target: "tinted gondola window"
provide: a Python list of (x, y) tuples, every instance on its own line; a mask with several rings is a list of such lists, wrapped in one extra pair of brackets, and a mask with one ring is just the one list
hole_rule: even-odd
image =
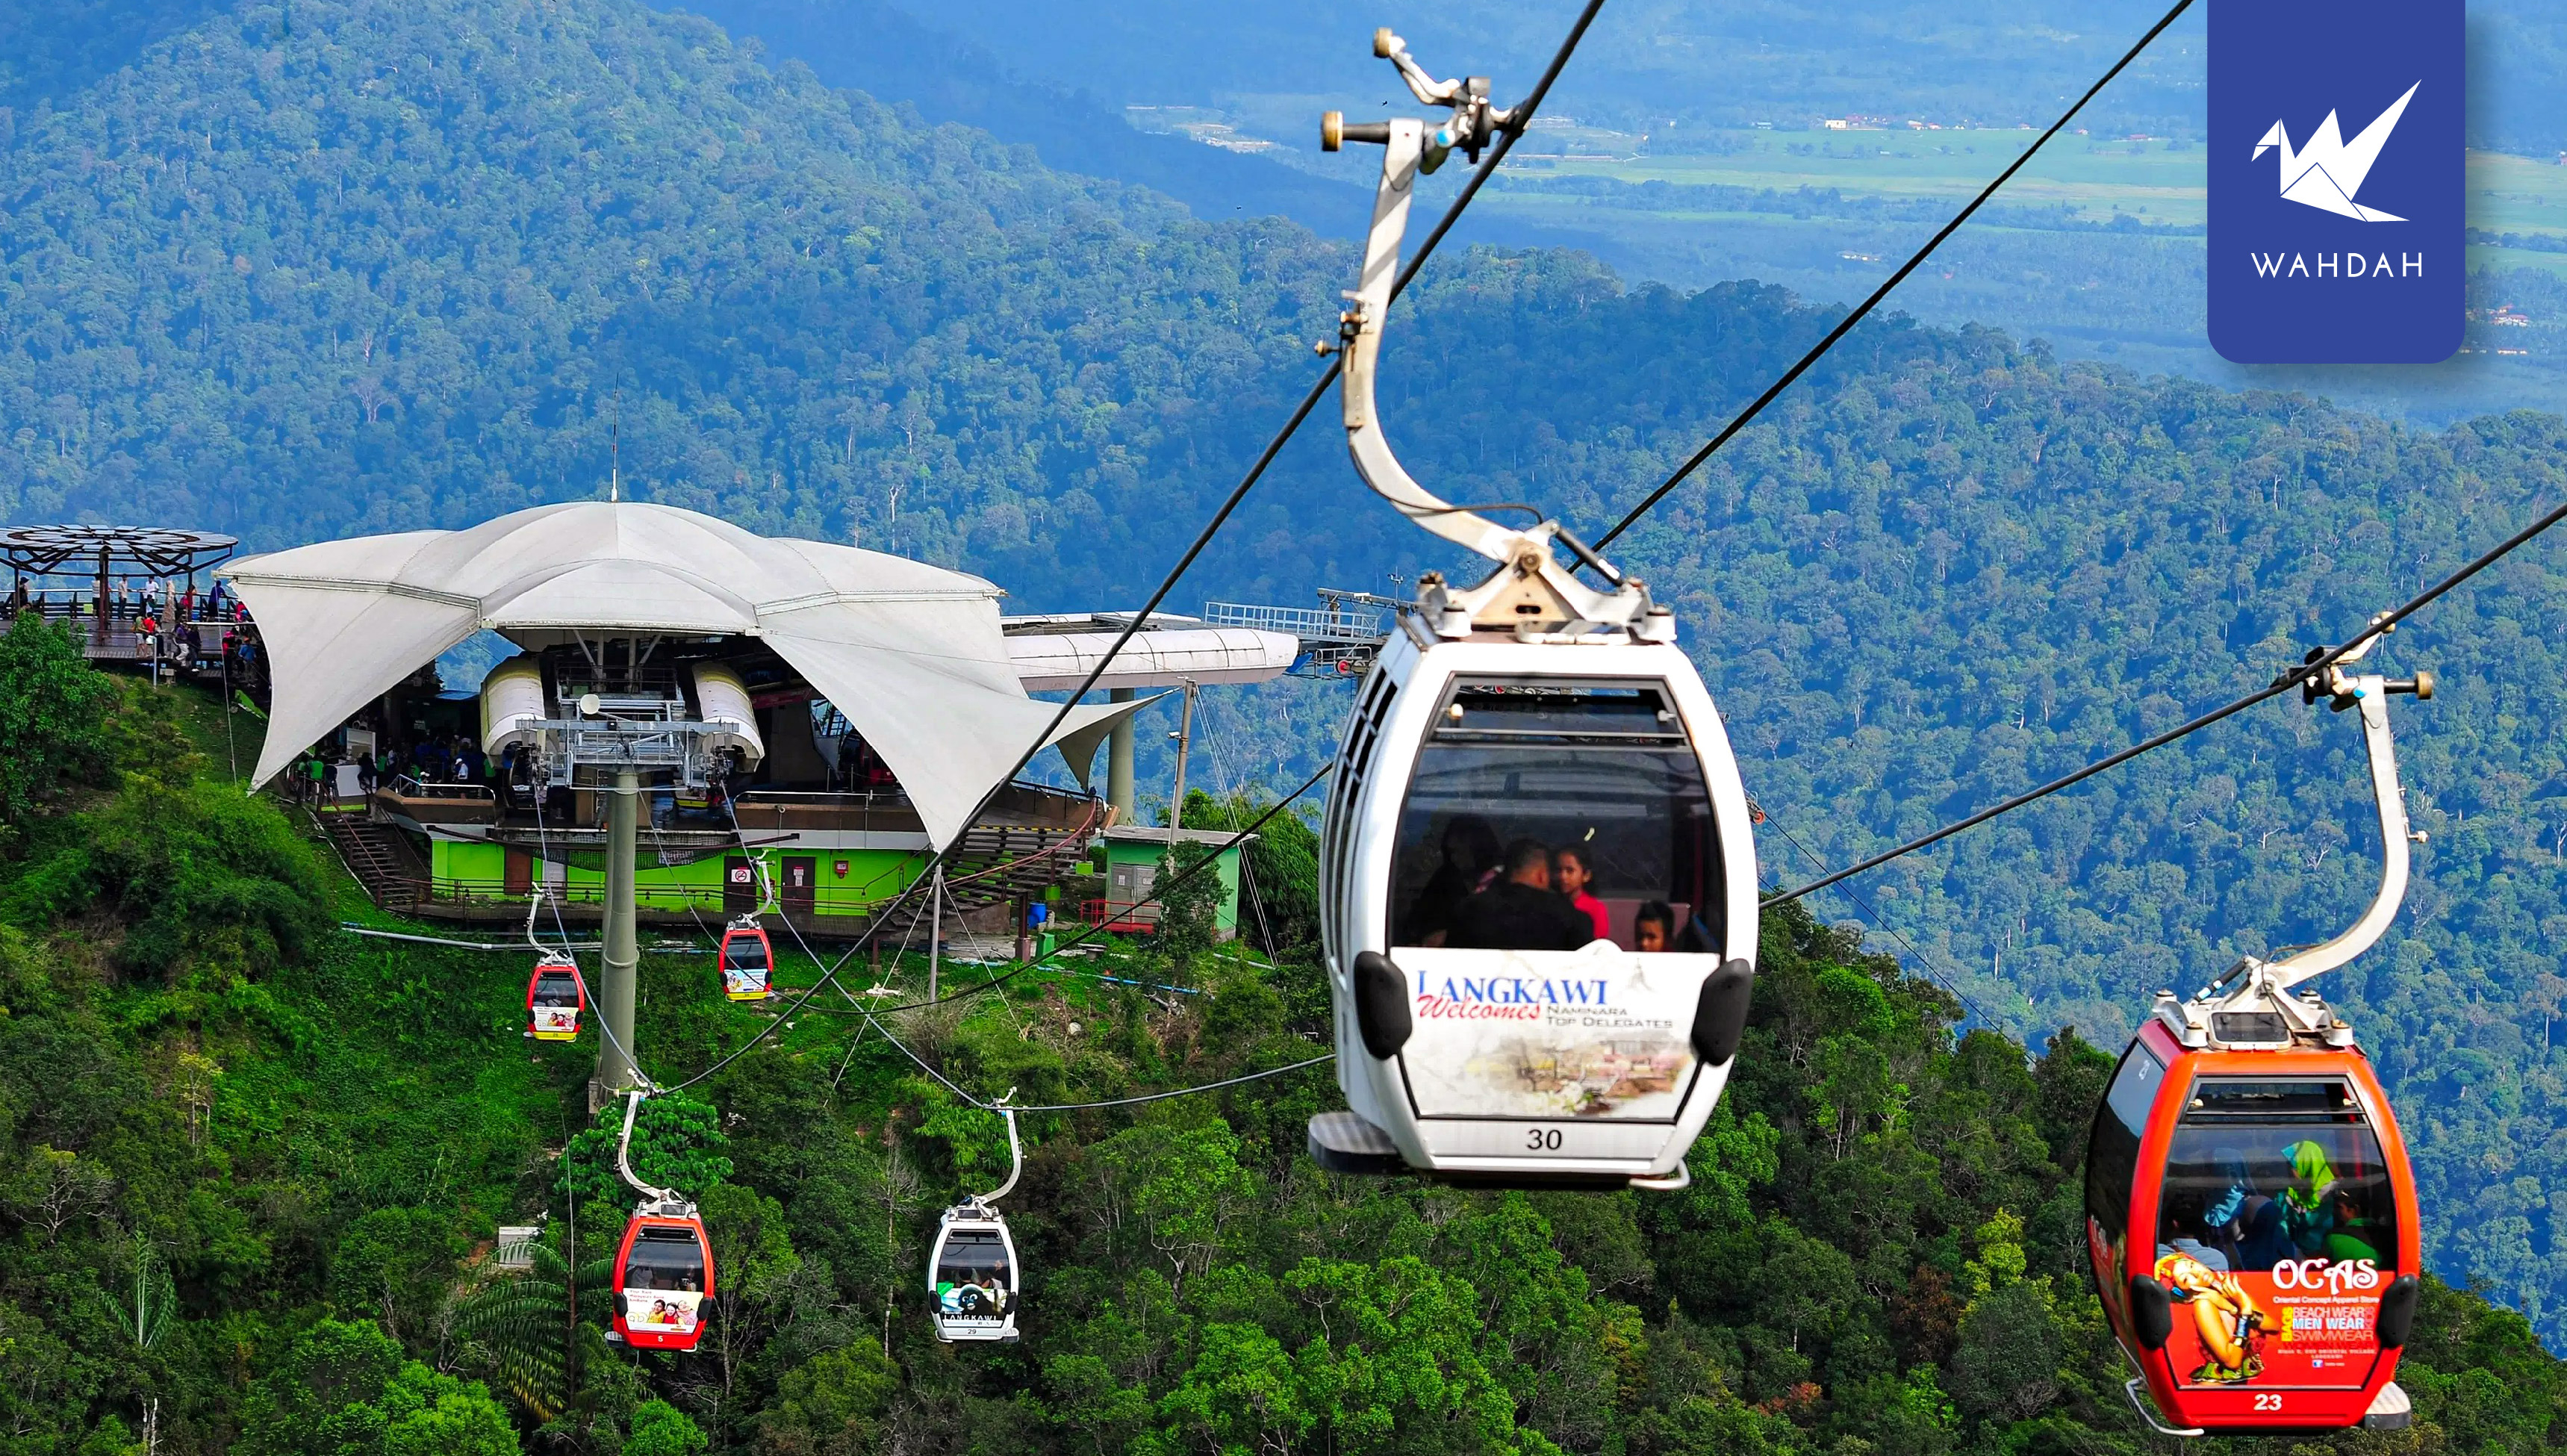
[(702, 1293), (706, 1261), (701, 1243), (691, 1231), (683, 1229), (644, 1228), (635, 1239), (626, 1263), (626, 1289), (631, 1290), (651, 1290)]
[(547, 973), (537, 977), (532, 1004), (538, 1008), (574, 1008), (579, 1002), (577, 981), (569, 973)]
[(2269, 1271), (2284, 1261), (2368, 1261), (2374, 1270), (2394, 1272), (2400, 1254), (2392, 1182), (2379, 1142), (2348, 1081), (2332, 1077), (2205, 1078), (2194, 1086), (2173, 1136), (2160, 1197), (2158, 1253), (2186, 1255), (2211, 1270), (2239, 1273)]
[(698, 1329), (706, 1281), (706, 1253), (696, 1234), (688, 1228), (644, 1227), (633, 1240), (624, 1265), (623, 1301), (626, 1324), (636, 1332), (666, 1335), (691, 1335)]
[(1012, 1274), (1003, 1241), (996, 1231), (960, 1229), (948, 1233), (937, 1259), (935, 1291), (940, 1314), (995, 1317), (1004, 1314), (1011, 1301)]
[(2144, 1045), (2135, 1042), (2126, 1054), (2094, 1119), (2085, 1169), (2087, 1210), (2118, 1261), (2124, 1250), (2141, 1140), (2153, 1100), (2163, 1081), (2164, 1067)]
[(1391, 889), (1392, 945), (1523, 950), (1574, 949), (1601, 938), (1628, 950), (1714, 952), (1724, 940), (1724, 883), (1712, 812), (1700, 764), (1670, 694), (1661, 685), (1464, 682), (1441, 705), (1418, 757), (1399, 822)]
[(731, 938), (725, 942), (721, 957), (729, 969), (762, 972), (769, 969), (768, 946), (762, 936), (747, 935)]

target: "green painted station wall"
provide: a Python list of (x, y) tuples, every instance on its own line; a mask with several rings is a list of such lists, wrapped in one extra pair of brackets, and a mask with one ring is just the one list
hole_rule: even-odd
[[(1221, 883), (1222, 893), (1216, 908), (1215, 925), (1222, 932), (1235, 932), (1239, 923), (1240, 877), (1240, 848), (1234, 847), (1220, 853), (1216, 874)], [(1117, 865), (1158, 864), (1167, 851), (1164, 845), (1138, 841), (1102, 840), (1099, 845), (1102, 853), (1091, 862), (1110, 875), (1111, 869)]]
[[(855, 915), (895, 897), (916, 879), (929, 861), (925, 853), (896, 850), (815, 850), (804, 853), (772, 849), (757, 852), (780, 894), (786, 859), (808, 858), (814, 862), (814, 914)], [(507, 851), (502, 845), (439, 838), (430, 841), (430, 874), (437, 895), (503, 898)], [(637, 868), (636, 887), (644, 908), (682, 909), (691, 900), (700, 914), (720, 914), (725, 855), (714, 855), (688, 865), (663, 868), (645, 861)], [(603, 893), (604, 872), (573, 865), (565, 869), (564, 880), (575, 899), (587, 899)]]

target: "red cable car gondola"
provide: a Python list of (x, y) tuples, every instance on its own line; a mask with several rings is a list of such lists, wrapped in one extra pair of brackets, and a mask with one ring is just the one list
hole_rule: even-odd
[(732, 1002), (763, 1001), (768, 995), (773, 956), (770, 940), (753, 916), (745, 916), (731, 924), (725, 931), (719, 945), (718, 960), (724, 995)]
[(623, 1236), (613, 1273), (612, 1336), (639, 1348), (690, 1351), (702, 1339), (704, 1314), (714, 1292), (714, 1268), (707, 1231), (695, 1205), (671, 1191), (642, 1184), (630, 1169), (629, 1151), (634, 1122), (644, 1095), (639, 1091), (630, 1092), (618, 1152), (620, 1174), (644, 1195)]
[(2393, 1377), (2417, 1308), (2422, 1239), (2414, 1179), (2387, 1096), (2348, 1026), (2304, 981), (2359, 956), (2396, 917), (2409, 869), (2409, 838), (2385, 708), (2391, 693), (2432, 694), (2430, 675), (2399, 683), (2332, 668), (2306, 696), (2361, 710), (2384, 841), (2383, 884), (2366, 916), (2331, 942), (2270, 962), (2251, 958), (2187, 1003), (2163, 992), (2118, 1066), (2093, 1124), (2086, 1166), (2089, 1253), (2112, 1328), (2139, 1373), (2125, 1386), (2135, 1406), (2162, 1435), (2249, 1434), (2408, 1426), (2412, 1407)]
[(713, 1269), (707, 1232), (693, 1204), (675, 1200), (644, 1204), (628, 1223), (614, 1272), (613, 1331), (635, 1347), (681, 1351), (692, 1350), (702, 1337), (704, 1308), (713, 1295)]
[(581, 1015), (586, 1005), (585, 989), (574, 959), (564, 952), (548, 951), (541, 955), (530, 976), (526, 997), (528, 1019), (527, 1035), (540, 1040), (571, 1040), (577, 1038)]

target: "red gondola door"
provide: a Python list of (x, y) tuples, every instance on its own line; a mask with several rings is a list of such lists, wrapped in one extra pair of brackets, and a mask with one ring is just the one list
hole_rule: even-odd
[(703, 1321), (714, 1290), (714, 1272), (707, 1233), (692, 1204), (646, 1204), (630, 1221), (614, 1267), (613, 1331), (636, 1348), (692, 1351), (703, 1336)]
[(2099, 1293), (2116, 1333), (2139, 1368), (2148, 1395), (2173, 1432), (2215, 1434), (2403, 1426), (2408, 1406), (2393, 1377), (2415, 1309), (2421, 1256), (2419, 1210), (2400, 1132), (2368, 1060), (2353, 1046), (2187, 1049), (2161, 1020), (2150, 1019), (2126, 1054), (2098, 1112), (2086, 1170), (2090, 1252)]

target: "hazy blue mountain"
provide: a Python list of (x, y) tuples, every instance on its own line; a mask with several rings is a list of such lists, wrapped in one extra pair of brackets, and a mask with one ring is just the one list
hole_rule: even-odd
[[(260, 546), (370, 530), (456, 524), (597, 489), (619, 420), (627, 487), (766, 529), (858, 540), (988, 572), (1029, 609), (1128, 604), (1149, 588), (1309, 380), (1352, 255), (1284, 220), (1204, 221), (1159, 194), (1048, 169), (1029, 151), (761, 63), (710, 24), (628, 4), (345, 1), (233, 11), (165, 39), (22, 125), (0, 161), (0, 496), (12, 518), (136, 518), (236, 529)], [(2557, 499), (2562, 425), (2527, 414), (2408, 431), (2295, 394), (2226, 391), (2070, 362), (1992, 330), (1924, 330), (1892, 317), (1865, 328), (1616, 553), (1678, 607), (1772, 820), (1762, 845), (1776, 881), (1887, 844), (2264, 680)], [(2398, 936), (2336, 988), (2405, 1099), (2430, 1201), (2435, 1268), (2482, 1284), (2558, 1337), (2567, 1308), (2567, 1053), (2553, 1037), (2567, 883), (2559, 833), (2567, 751), (2545, 707), (2562, 684), (2560, 547), (2545, 545), (2415, 623), (2391, 659), (2444, 674), (2443, 699), (2401, 713), (2414, 808), (2433, 838)], [(2151, 991), (2219, 973), (2236, 953), (2328, 933), (2368, 888), (2355, 742), (2341, 721), (2276, 704), (2216, 735), (1876, 878), (1822, 913), (1878, 916), (2005, 1026), (2118, 1036)], [(1769, 287), (1633, 288), (1589, 260), (1556, 252), (1454, 254), (1434, 266), (1394, 332), (1385, 408), (1420, 478), (1551, 505), (1591, 534), (1827, 326), (1832, 315)], [(1175, 599), (1282, 599), (1454, 565), (1361, 495), (1322, 410)], [(1292, 782), (1331, 738), (1342, 694), (1298, 684), (1216, 705), (1214, 761), (1231, 784)]]

